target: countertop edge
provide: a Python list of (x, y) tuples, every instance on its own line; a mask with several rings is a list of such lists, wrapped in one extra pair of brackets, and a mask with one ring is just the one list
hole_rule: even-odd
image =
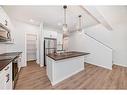
[(48, 57), (56, 61), (67, 59), (75, 57), (82, 56), (90, 54), (91, 53), (85, 53), (81, 52), (83, 53), (81, 54), (73, 56), (75, 55), (71, 56), (69, 56), (58, 59), (54, 59), (56, 58), (49, 56), (51, 55), (47, 55)]
[[(14, 56), (16, 57), (10, 59), (0, 60), (0, 62), (3, 62), (1, 63), (0, 64), (2, 64), (4, 65), (1, 65), (0, 70), (1, 71), (9, 64), (14, 60), (19, 57), (22, 53), (23, 52), (13, 52), (11, 53), (16, 53), (18, 54)], [(6, 56), (6, 54), (12, 54), (10, 53), (3, 53), (5, 54), (1, 54), (1, 56)]]

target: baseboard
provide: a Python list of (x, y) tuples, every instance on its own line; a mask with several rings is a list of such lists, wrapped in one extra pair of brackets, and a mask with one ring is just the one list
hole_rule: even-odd
[(28, 62), (37, 61), (35, 60), (28, 60), (30, 61), (26, 61)]
[(107, 69), (112, 70), (112, 67), (103, 66), (98, 64), (94, 64), (86, 62), (84, 62), (90, 64), (101, 67)]
[(116, 65), (126, 67), (127, 67), (127, 65), (123, 64), (115, 63), (112, 64)]
[(103, 66), (101, 65), (97, 65), (106, 69), (112, 70), (112, 66), (110, 67)]
[(42, 64), (40, 64), (40, 67), (44, 67), (44, 65)]

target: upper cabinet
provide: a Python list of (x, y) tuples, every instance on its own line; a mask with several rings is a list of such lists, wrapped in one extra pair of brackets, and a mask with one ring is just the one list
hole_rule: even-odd
[(10, 32), (11, 37), (11, 41), (5, 42), (1, 42), (4, 43), (14, 43), (13, 32), (12, 34), (13, 30), (12, 24), (9, 17), (2, 7), (0, 5), (0, 23), (6, 27)]
[(51, 38), (57, 38), (57, 32), (55, 31), (48, 30), (44, 30), (44, 37)]
[(9, 28), (10, 24), (10, 21), (8, 16), (5, 11), (4, 11), (2, 7), (0, 7), (0, 23), (1, 23), (6, 27), (9, 29), (10, 27)]

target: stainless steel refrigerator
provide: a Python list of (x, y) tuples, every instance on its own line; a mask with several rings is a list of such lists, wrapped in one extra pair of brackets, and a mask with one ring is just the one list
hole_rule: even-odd
[(57, 40), (54, 38), (44, 38), (44, 66), (46, 66), (46, 55), (50, 53), (55, 53), (57, 49)]

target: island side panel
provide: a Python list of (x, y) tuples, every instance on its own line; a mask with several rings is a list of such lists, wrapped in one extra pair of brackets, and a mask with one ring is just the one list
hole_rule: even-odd
[(46, 72), (48, 77), (51, 82), (53, 81), (53, 66), (54, 60), (50, 58), (47, 56), (46, 59), (47, 64), (46, 68)]
[(78, 56), (80, 57), (75, 57), (62, 60), (56, 61), (54, 61), (53, 68), (53, 78), (52, 85), (54, 85), (64, 80), (77, 73), (83, 70), (84, 70), (84, 56)]

